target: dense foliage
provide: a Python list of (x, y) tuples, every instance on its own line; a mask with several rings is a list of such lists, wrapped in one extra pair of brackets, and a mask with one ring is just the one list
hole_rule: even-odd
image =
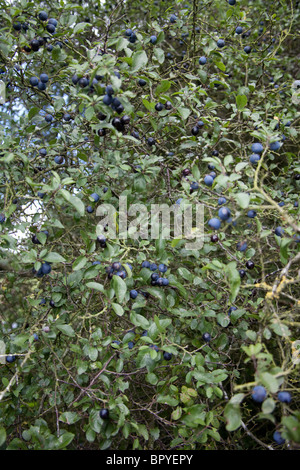
[[(40, 2), (0, 0), (0, 79), (5, 85), (0, 108), (0, 303), (0, 445), (2, 449), (199, 449), (204, 450), (299, 449), (300, 440), (299, 328), (300, 324), (299, 119), (300, 88), (299, 49), (300, 3), (290, 0), (244, 0), (86, 1), (56, 0)], [(101, 237), (96, 226), (101, 220), (96, 208), (107, 202), (115, 207), (117, 222), (120, 198), (127, 196), (127, 205), (140, 204), (150, 213), (153, 204), (204, 205), (204, 246), (189, 250), (186, 237), (151, 237), (149, 225), (146, 237), (113, 237), (108, 225)]]

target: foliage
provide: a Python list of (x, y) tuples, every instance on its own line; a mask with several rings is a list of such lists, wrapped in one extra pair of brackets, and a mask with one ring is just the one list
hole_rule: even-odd
[[(6, 86), (5, 102), (0, 106), (1, 137), (0, 178), (0, 322), (0, 445), (2, 449), (204, 449), (229, 449), (300, 448), (299, 324), (300, 307), (299, 292), (299, 194), (300, 176), (299, 153), (299, 3), (291, 0), (239, 0), (232, 6), (225, 0), (130, 1), (1, 1), (0, 28), (0, 78)], [(106, 202), (118, 209), (121, 196), (130, 204), (143, 204), (149, 212), (153, 204), (204, 204), (204, 247), (194, 250), (188, 249), (184, 238), (113, 238), (106, 226), (106, 242), (98, 237), (96, 208)], [(143, 261), (166, 265), (169, 285), (160, 286), (151, 281), (152, 270), (142, 266)], [(220, 195), (231, 213), (216, 231), (207, 222), (218, 217)], [(255, 402), (250, 392), (258, 384), (268, 392), (262, 403)], [(291, 403), (282, 403), (277, 396), (279, 390), (291, 393)], [(279, 444), (272, 439), (277, 430), (286, 442)], [(109, 419), (99, 417), (101, 409), (109, 409)], [(122, 263), (119, 271), (108, 268), (115, 262)], [(254, 143), (262, 143), (262, 151), (251, 148)], [(210, 171), (216, 172), (212, 179), (203, 180)]]

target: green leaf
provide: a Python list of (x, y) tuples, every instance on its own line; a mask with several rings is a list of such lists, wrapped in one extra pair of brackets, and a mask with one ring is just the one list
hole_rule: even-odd
[(3, 445), (6, 440), (6, 432), (5, 428), (1, 427), (0, 428), (0, 448)]
[(30, 120), (36, 115), (39, 113), (39, 109), (38, 107), (34, 107), (32, 108), (31, 108), (28, 114), (28, 120)]
[(162, 302), (164, 302), (165, 296), (163, 291), (162, 290), (162, 289), (155, 287), (151, 287), (147, 289), (148, 293), (153, 296), (157, 298)]
[(112, 286), (115, 292), (118, 302), (120, 303), (123, 301), (127, 291), (127, 286), (123, 279), (119, 276), (117, 275), (113, 275), (112, 282)]
[(154, 111), (155, 107), (155, 103), (152, 103), (145, 99), (142, 99), (142, 102), (144, 106), (145, 106), (147, 110), (151, 112)]
[(79, 23), (74, 27), (73, 32), (74, 35), (80, 32), (84, 31), (85, 27), (88, 26), (90, 27), (90, 24), (86, 22), (83, 22)]
[(177, 110), (183, 120), (186, 120), (190, 114), (191, 113), (190, 109), (182, 107), (179, 107), (178, 110)]
[(230, 323), (230, 319), (228, 315), (221, 314), (217, 314), (217, 320), (218, 324), (219, 324), (223, 327), (227, 327)]
[(37, 252), (33, 249), (32, 248), (29, 252), (25, 252), (21, 254), (21, 258), (23, 263), (35, 263), (37, 258)]
[(162, 49), (158, 47), (157, 46), (154, 50), (154, 55), (159, 63), (162, 64), (163, 64), (165, 59), (165, 55), (163, 49)]
[(73, 424), (80, 420), (81, 419), (79, 415), (77, 413), (73, 412), (65, 412), (61, 414), (58, 420), (67, 424)]
[(88, 260), (87, 259), (84, 255), (82, 255), (78, 257), (72, 265), (72, 269), (75, 271), (82, 269), (86, 264)]
[(282, 323), (277, 319), (276, 319), (272, 321), (272, 322), (269, 326), (278, 336), (287, 337), (291, 335), (291, 331), (289, 330), (288, 326)]
[(116, 303), (112, 303), (111, 305), (113, 309), (118, 316), (122, 316), (124, 314), (124, 310), (122, 306)]
[(95, 282), (90, 282), (86, 283), (86, 286), (91, 289), (98, 290), (96, 291), (104, 292), (104, 286), (102, 284)]
[(120, 37), (117, 42), (116, 45), (116, 50), (119, 51), (126, 49), (129, 43), (129, 42), (126, 38)]
[(87, 351), (88, 351), (88, 355), (91, 361), (96, 361), (98, 357), (98, 350), (97, 348), (92, 346), (88, 346)]
[(179, 420), (182, 415), (182, 408), (178, 406), (172, 413), (171, 416), (173, 420)]
[(85, 207), (82, 201), (77, 197), (70, 194), (69, 191), (65, 190), (66, 189), (61, 189), (59, 192), (64, 198), (67, 201), (78, 211), (81, 216), (83, 216), (85, 211)]
[(240, 405), (240, 404), (245, 396), (245, 394), (243, 393), (239, 393), (235, 395), (231, 397), (231, 398), (229, 402), (231, 404), (237, 406), (235, 405)]
[(275, 376), (267, 372), (262, 372), (264, 373), (259, 374), (259, 379), (263, 386), (264, 385), (271, 393), (275, 393), (278, 391), (279, 387), (279, 383)]
[(224, 165), (225, 167), (229, 167), (232, 162), (233, 162), (233, 158), (232, 155), (227, 155), (224, 159)]
[(276, 406), (276, 405), (275, 401), (271, 398), (267, 398), (262, 404), (262, 412), (265, 414), (271, 414), (274, 410)]
[(51, 253), (47, 253), (43, 259), (43, 261), (55, 263), (58, 262), (64, 262), (66, 261), (64, 257), (59, 254), (55, 252), (49, 252)]
[(153, 373), (148, 373), (146, 376), (147, 381), (152, 385), (156, 385), (158, 381), (158, 377)]
[(162, 80), (160, 84), (156, 87), (155, 92), (156, 96), (158, 96), (163, 93), (164, 93), (170, 88), (171, 84), (171, 82), (167, 80)]
[(225, 405), (224, 412), (224, 416), (226, 419), (226, 430), (229, 431), (234, 431), (240, 427), (241, 425), (241, 413), (239, 407), (233, 405), (229, 403)]
[(145, 51), (138, 51), (134, 53), (132, 57), (132, 65), (131, 70), (132, 72), (136, 72), (147, 65), (148, 61), (148, 59), (147, 55)]
[(86, 437), (87, 441), (92, 443), (93, 442), (95, 441), (96, 435), (95, 431), (91, 430), (93, 429), (88, 428), (86, 432)]
[(99, 274), (99, 269), (97, 267), (98, 265), (94, 266), (92, 266), (86, 269), (84, 273), (84, 278), (87, 279), (92, 279), (98, 276)]
[[(206, 415), (205, 406), (203, 405), (197, 404), (186, 408), (184, 410), (186, 413), (182, 418), (183, 423), (187, 426), (192, 427), (199, 425), (205, 426), (205, 419)], [(177, 405), (172, 405), (175, 406)]]
[(47, 239), (47, 235), (45, 233), (41, 232), (39, 232), (38, 234), (37, 232), (37, 237), (41, 244), (44, 245), (46, 243)]
[(288, 252), (288, 248), (292, 241), (293, 240), (291, 240), (287, 238), (283, 238), (280, 243), (280, 259), (283, 264), (285, 264), (288, 262), (289, 256)]
[(28, 448), (25, 442), (22, 440), (18, 438), (13, 438), (9, 443), (6, 449), (7, 450), (28, 450)]
[(70, 337), (74, 337), (75, 336), (75, 332), (72, 327), (71, 325), (63, 324), (56, 324), (57, 329), (61, 331), (64, 335), (66, 335)]
[(287, 435), (287, 438), (297, 443), (300, 443), (300, 422), (299, 415), (297, 416), (286, 416), (282, 418), (282, 423), (285, 427)]
[(54, 107), (55, 111), (60, 111), (63, 107), (65, 105), (65, 101), (64, 98), (60, 97), (58, 98), (56, 98), (54, 103)]
[(157, 400), (158, 403), (161, 403), (169, 405), (173, 407), (178, 405), (179, 401), (177, 398), (172, 397), (169, 395), (158, 395)]
[(95, 113), (94, 108), (91, 106), (89, 107), (85, 110), (85, 118), (89, 121), (94, 117)]
[(250, 195), (246, 193), (238, 193), (234, 195), (234, 196), (239, 206), (243, 209), (247, 208), (249, 205), (250, 199)]
[(151, 356), (151, 352), (157, 354), (157, 353), (149, 348), (148, 348), (140, 350), (136, 359), (136, 364), (138, 368), (142, 368), (146, 367), (148, 371), (148, 372), (152, 372), (155, 366), (155, 362), (152, 358)]
[(234, 395), (226, 405), (224, 409), (224, 416), (226, 420), (226, 429), (229, 431), (234, 431), (240, 427), (241, 425), (241, 419), (240, 404), (243, 399), (245, 395), (243, 393), (239, 393), (239, 394)]
[(149, 321), (143, 316), (132, 311), (130, 314), (130, 319), (132, 323), (136, 326), (139, 326), (144, 329), (148, 329), (149, 327)]
[(236, 266), (236, 262), (232, 262), (230, 263), (224, 267), (224, 270), (227, 276), (230, 287), (230, 302), (233, 303), (238, 295), (241, 283), (241, 278)]
[(204, 83), (207, 81), (207, 74), (204, 69), (199, 68), (197, 72), (201, 81)]
[(207, 431), (208, 435), (209, 435), (215, 440), (218, 442), (220, 442), (222, 440), (220, 435), (218, 431), (215, 429), (208, 429)]
[(139, 435), (141, 435), (146, 441), (150, 438), (149, 437), (148, 431), (146, 425), (140, 424), (139, 423), (137, 431)]
[(201, 175), (199, 168), (197, 165), (193, 165), (192, 169), (192, 173), (195, 179), (198, 180), (200, 179)]
[(183, 267), (179, 268), (178, 269), (178, 274), (186, 280), (190, 282), (193, 282), (193, 277), (194, 277), (189, 270)]
[(27, 342), (29, 338), (28, 334), (19, 334), (13, 339), (13, 343), (20, 347), (24, 347), (25, 343)]
[(71, 443), (75, 436), (74, 434), (68, 432), (64, 432), (58, 439), (58, 443), (55, 447), (57, 448), (55, 449), (61, 449), (65, 448)]
[(247, 104), (247, 97), (244, 95), (237, 95), (236, 98), (236, 102), (238, 110), (243, 110)]
[(215, 61), (215, 65), (222, 71), (225, 72), (226, 70), (226, 66), (220, 61), (216, 62)]

